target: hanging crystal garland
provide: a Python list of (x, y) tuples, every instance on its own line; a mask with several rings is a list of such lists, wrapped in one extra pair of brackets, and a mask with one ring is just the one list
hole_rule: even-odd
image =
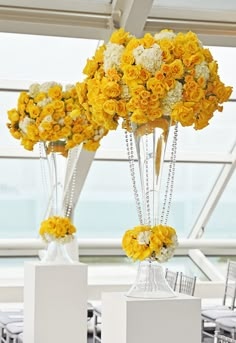
[[(141, 183), (145, 182), (145, 185), (141, 185), (142, 189), (145, 189), (145, 200), (143, 205), (146, 209), (142, 209), (139, 193), (137, 185), (137, 179), (135, 169), (134, 146), (134, 136), (132, 132), (125, 131), (125, 135), (126, 147), (132, 184), (133, 191), (140, 225), (151, 225), (151, 216), (150, 193), (149, 172), (148, 159), (145, 160), (145, 165), (144, 169), (145, 173), (144, 181), (141, 177)], [(173, 139), (171, 147), (171, 152), (166, 184), (164, 194), (164, 198), (162, 208), (160, 216), (160, 224), (167, 224), (171, 206), (173, 193), (175, 172), (176, 157), (178, 136), (178, 123), (176, 123), (174, 128)], [(146, 131), (145, 136), (145, 143), (146, 157), (149, 153), (149, 143), (148, 134)], [(146, 218), (144, 214), (144, 213), (146, 213)]]

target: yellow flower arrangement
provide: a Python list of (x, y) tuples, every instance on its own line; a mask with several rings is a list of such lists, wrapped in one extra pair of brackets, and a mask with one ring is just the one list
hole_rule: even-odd
[(153, 227), (146, 225), (135, 226), (132, 230), (127, 230), (123, 237), (122, 242), (122, 247), (128, 256), (134, 260), (143, 260), (147, 259), (154, 260), (160, 262), (164, 262), (173, 256), (175, 250), (178, 244), (177, 239), (176, 231), (170, 226), (158, 225)]
[(130, 129), (130, 122), (140, 125), (147, 124), (153, 127), (161, 125), (161, 118), (171, 117), (172, 123), (180, 122), (182, 126), (192, 126), (197, 130), (202, 129), (207, 126), (215, 111), (223, 111), (222, 103), (228, 100), (232, 92), (232, 87), (226, 87), (219, 77), (217, 63), (213, 58), (209, 49), (204, 48), (195, 33), (191, 32), (175, 34), (172, 30), (163, 30), (159, 33), (152, 35), (148, 33), (142, 38), (137, 38), (131, 35), (123, 29), (119, 29), (112, 34), (109, 42), (98, 49), (93, 58), (88, 60), (84, 70), (87, 77), (82, 83), (77, 83), (76, 87), (81, 104), (88, 111), (89, 115), (95, 122), (109, 130), (117, 128), (119, 118), (123, 118), (123, 127)]
[(47, 142), (55, 142), (60, 141), (64, 143), (66, 151), (84, 142), (84, 149), (95, 151), (99, 147), (99, 143), (102, 137), (107, 134), (107, 130), (87, 118), (83, 109), (79, 103), (77, 93), (74, 86), (67, 86), (65, 91), (59, 83), (51, 82), (42, 84), (35, 84), (31, 85), (28, 92), (21, 92), (18, 101), (18, 107), (8, 111), (8, 119), (11, 121), (7, 125), (13, 137), (20, 140), (25, 149), (29, 150), (33, 150), (34, 145), (40, 141)]
[[(197, 130), (205, 128), (216, 110), (223, 111), (222, 103), (228, 100), (232, 92), (232, 87), (224, 85), (218, 74), (218, 66), (209, 49), (204, 48), (196, 34), (192, 32), (182, 33), (175, 33), (171, 30), (164, 30), (153, 35), (147, 33), (141, 38), (137, 38), (121, 28), (112, 34), (108, 43), (99, 48), (92, 59), (88, 59), (84, 72), (87, 76), (84, 81), (76, 84), (79, 101), (90, 119), (109, 130), (115, 130), (121, 121), (123, 128), (134, 132), (136, 136), (152, 133), (156, 127), (162, 128), (166, 137), (169, 123), (173, 125), (178, 122), (183, 126), (192, 126)], [(166, 260), (172, 255), (177, 243), (177, 239), (174, 229), (162, 225), (152, 226), (141, 225), (125, 233), (123, 240), (123, 247), (129, 257), (142, 260), (148, 258), (159, 260)], [(157, 162), (157, 171), (160, 168)]]
[(71, 222), (69, 218), (65, 217), (56, 216), (52, 216), (42, 222), (41, 225), (39, 232), (42, 237), (44, 241), (49, 242), (57, 240), (58, 241), (62, 243), (65, 243), (70, 241), (74, 238), (73, 234), (77, 231), (75, 227)]

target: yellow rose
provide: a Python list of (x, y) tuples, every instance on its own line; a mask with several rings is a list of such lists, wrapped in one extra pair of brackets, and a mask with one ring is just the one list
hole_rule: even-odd
[(141, 67), (136, 65), (127, 65), (123, 67), (124, 74), (124, 78), (125, 82), (128, 81), (135, 80), (139, 78), (140, 74)]
[(117, 111), (118, 115), (120, 115), (122, 117), (126, 117), (128, 113), (127, 109), (126, 108), (126, 101), (124, 100), (119, 100), (117, 103)]
[(107, 75), (108, 79), (112, 81), (120, 81), (120, 77), (121, 78), (116, 69), (114, 68), (110, 68), (109, 70), (108, 68)]
[(121, 64), (124, 65), (129, 64), (127, 65), (132, 65), (135, 61), (132, 51), (128, 50), (124, 50), (126, 51), (122, 54), (121, 59)]
[(96, 50), (94, 58), (97, 63), (103, 63), (104, 57), (105, 45), (100, 46), (97, 50)]
[(18, 100), (18, 105), (21, 104), (27, 104), (29, 100), (30, 99), (28, 94), (25, 92), (21, 92), (19, 97)]
[(10, 110), (6, 113), (8, 113), (8, 119), (12, 122), (18, 122), (20, 118), (19, 113), (15, 110), (17, 109), (13, 109), (11, 110)]
[(117, 113), (118, 108), (117, 103), (115, 100), (111, 99), (110, 100), (106, 100), (103, 105), (103, 110), (107, 113), (111, 115), (115, 115), (113, 114)]
[(118, 30), (113, 32), (110, 38), (110, 42), (112, 43), (119, 44), (124, 44), (128, 42), (130, 38), (129, 32), (124, 32), (126, 31), (122, 28), (121, 28)]
[(95, 60), (87, 59), (87, 63), (84, 69), (83, 68), (83, 73), (89, 76), (90, 77), (92, 77), (98, 68), (98, 64)]
[(145, 82), (149, 79), (151, 75), (150, 72), (143, 68), (140, 70), (139, 77), (143, 82)]
[(62, 87), (60, 85), (56, 85), (54, 86), (50, 88), (49, 88), (48, 92), (48, 96), (54, 100), (60, 100), (62, 97)]
[(118, 83), (111, 81), (107, 81), (109, 82), (104, 82), (103, 87), (102, 85), (102, 90), (103, 94), (109, 98), (114, 98), (118, 97), (121, 93), (121, 87)]
[(156, 41), (153, 36), (149, 33), (146, 33), (143, 38), (142, 41), (142, 43), (145, 48), (149, 48), (153, 46), (156, 42)]
[(37, 94), (34, 99), (34, 102), (38, 103), (39, 102), (45, 99), (46, 98), (46, 94), (43, 92), (41, 92)]
[(52, 102), (52, 105), (55, 111), (64, 111), (64, 101), (56, 100)]
[(90, 141), (86, 142), (85, 142), (83, 146), (84, 149), (90, 151), (96, 151), (99, 147), (100, 145), (98, 141), (94, 142)]
[(29, 111), (30, 117), (33, 118), (33, 119), (38, 117), (40, 113), (40, 110), (38, 106), (30, 106)]
[(176, 59), (176, 60), (172, 62), (169, 66), (170, 68), (170, 72), (175, 79), (181, 79), (183, 77), (184, 73), (184, 67), (181, 60), (180, 59)]
[(79, 134), (80, 133), (75, 133), (74, 135), (73, 133), (72, 139), (75, 144), (79, 144), (83, 142), (83, 135)]
[(178, 102), (174, 107), (171, 116), (173, 120), (178, 121), (180, 122), (182, 126), (190, 126), (194, 123), (195, 115), (193, 108), (194, 107), (194, 103), (190, 102)]
[(76, 85), (76, 89), (78, 97), (78, 99), (81, 104), (85, 102), (86, 98), (87, 90), (87, 84), (85, 82), (79, 83), (81, 82), (77, 82)]

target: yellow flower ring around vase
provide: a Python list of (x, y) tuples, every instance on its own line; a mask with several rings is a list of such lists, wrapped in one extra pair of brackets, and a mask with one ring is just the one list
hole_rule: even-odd
[(65, 217), (56, 216), (52, 216), (42, 222), (39, 230), (39, 234), (40, 234), (44, 241), (49, 242), (56, 240), (62, 242), (60, 243), (65, 243), (71, 241), (74, 237), (74, 233), (76, 232), (76, 228), (75, 227), (71, 222), (69, 218)]

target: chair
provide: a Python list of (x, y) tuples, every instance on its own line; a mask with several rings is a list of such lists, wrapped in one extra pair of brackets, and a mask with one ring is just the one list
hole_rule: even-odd
[(167, 268), (166, 267), (165, 274), (165, 278), (167, 281), (172, 290), (174, 290), (175, 291), (177, 286), (178, 274), (180, 273), (172, 271), (171, 271)]
[(6, 328), (7, 324), (19, 322), (22, 322), (24, 317), (22, 309), (12, 310), (10, 310), (10, 309), (6, 311), (2, 310), (0, 312), (0, 343), (5, 343), (6, 341)]
[(178, 292), (181, 293), (193, 296), (195, 291), (196, 281), (196, 276), (188, 276), (184, 274), (181, 271), (179, 279), (179, 287)]
[(216, 332), (215, 337), (214, 343), (236, 343), (236, 340), (224, 335), (217, 333)]
[[(210, 307), (207, 309), (203, 309), (201, 313), (202, 321), (202, 335), (213, 337), (215, 329), (216, 322), (222, 318), (236, 317), (236, 312), (232, 311), (235, 307), (236, 289), (236, 262), (228, 260), (228, 262), (226, 278), (225, 285), (223, 300), (223, 304)], [(206, 329), (208, 324), (209, 327), (209, 323), (211, 324), (210, 331)]]
[(16, 343), (20, 340), (18, 340), (18, 335), (21, 333), (23, 333), (24, 326), (24, 322), (17, 322), (13, 323), (10, 323), (6, 325), (5, 332), (6, 337), (4, 341), (2, 342), (11, 343)]
[(94, 306), (94, 324), (93, 341), (95, 343), (101, 343), (101, 315), (102, 317), (101, 308), (101, 304), (96, 305), (98, 306)]
[(234, 317), (226, 317), (217, 319), (215, 323), (216, 327), (215, 328), (215, 335), (224, 333), (225, 335), (226, 331), (230, 336), (232, 339), (236, 339), (236, 316), (232, 316)]
[(23, 333), (20, 333), (18, 336), (18, 338), (17, 343), (23, 343)]

